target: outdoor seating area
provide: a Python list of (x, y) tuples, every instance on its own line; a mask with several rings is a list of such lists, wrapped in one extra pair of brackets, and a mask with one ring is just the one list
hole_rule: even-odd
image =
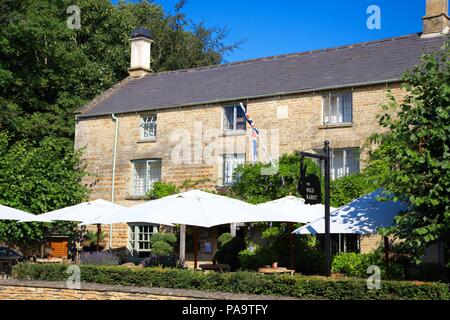
[[(55, 256), (39, 257), (34, 259), (36, 263), (129, 264), (131, 260), (135, 265), (137, 260), (142, 267), (157, 266), (192, 268), (194, 270), (225, 273), (243, 269), (263, 274), (293, 274), (300, 271), (296, 270), (296, 261), (310, 259), (308, 250), (295, 248), (304, 245), (304, 238), (324, 233), (324, 205), (307, 205), (303, 199), (290, 196), (258, 205), (253, 205), (243, 201), (198, 190), (199, 189), (152, 200), (130, 208), (124, 207), (101, 199), (83, 203), (36, 216), (13, 208), (2, 206), (0, 211), (0, 220), (15, 220), (20, 223), (31, 223), (31, 222), (51, 223), (56, 221), (67, 221), (76, 223), (73, 225), (76, 230), (86, 233), (86, 227), (92, 240), (78, 240), (75, 246), (77, 249), (71, 259)], [(382, 195), (382, 189), (358, 199), (339, 209), (331, 208), (331, 234), (375, 234), (378, 227), (385, 227), (391, 224), (395, 215), (405, 209), (405, 206), (394, 201), (380, 202), (376, 199)], [(154, 233), (147, 240), (150, 246), (150, 255), (141, 259), (127, 259), (126, 255), (120, 258), (114, 252), (112, 232), (107, 242), (105, 241), (102, 227), (137, 222), (164, 226), (166, 231)], [(199, 263), (199, 229), (221, 228), (217, 229), (216, 234), (221, 236), (216, 240), (217, 244), (213, 253), (211, 248), (208, 249), (212, 261)], [(263, 234), (276, 229), (283, 238), (285, 234), (290, 240), (280, 249), (272, 248), (269, 254), (270, 237)], [(237, 235), (235, 225), (254, 226), (241, 228), (246, 231)], [(192, 240), (188, 249), (186, 244), (186, 230), (189, 230)], [(226, 229), (227, 224), (231, 231), (220, 234), (217, 231)], [(193, 261), (186, 259), (186, 251), (188, 250)], [(323, 269), (315, 269), (309, 273), (321, 273)], [(293, 224), (302, 226), (294, 231)], [(258, 231), (258, 225), (265, 227)]]

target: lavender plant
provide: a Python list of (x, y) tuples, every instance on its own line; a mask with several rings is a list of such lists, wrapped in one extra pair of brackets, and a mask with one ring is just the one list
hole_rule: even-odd
[(80, 258), (80, 263), (86, 265), (119, 265), (120, 261), (119, 257), (110, 252), (102, 251), (98, 252), (95, 252), (91, 253), (85, 252), (81, 253)]

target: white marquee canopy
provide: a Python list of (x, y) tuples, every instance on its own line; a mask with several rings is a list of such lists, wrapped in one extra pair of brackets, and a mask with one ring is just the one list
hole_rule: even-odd
[[(260, 221), (283, 222), (308, 223), (316, 220), (324, 216), (324, 204), (311, 205), (305, 204), (305, 200), (294, 196), (288, 196), (283, 198), (257, 205), (259, 211)], [(337, 209), (331, 208), (332, 211)]]
[(40, 215), (34, 215), (21, 210), (16, 209), (2, 205), (0, 205), (0, 220), (14, 220), (16, 221), (24, 219), (31, 219), (32, 221), (39, 222), (51, 222)]
[(103, 217), (104, 216), (114, 216), (126, 208), (101, 199), (93, 201), (82, 203), (72, 206), (48, 212), (36, 217), (31, 217), (25, 218), (20, 220), (20, 222), (28, 222), (35, 221), (34, 218), (43, 218), (52, 221), (63, 221), (82, 222), (88, 220), (94, 221), (93, 224), (96, 224), (95, 220)]

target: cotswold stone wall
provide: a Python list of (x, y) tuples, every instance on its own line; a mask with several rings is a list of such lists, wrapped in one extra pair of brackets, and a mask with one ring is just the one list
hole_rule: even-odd
[(208, 292), (193, 290), (137, 287), (123, 286), (117, 286), (81, 283), (81, 290), (69, 289), (65, 283), (61, 282), (35, 281), (22, 281), (13, 279), (5, 280), (0, 279), (0, 300), (194, 300), (295, 300), (296, 298), (226, 293), (216, 292)]
[[(141, 141), (139, 124), (142, 116), (153, 112), (145, 113), (115, 114), (119, 119), (119, 132), (116, 167), (115, 198), (118, 203), (127, 206), (138, 204), (143, 199), (135, 198), (131, 195), (132, 173), (132, 160), (162, 158), (162, 181), (180, 184), (187, 180), (205, 180), (198, 187), (213, 188), (221, 183), (223, 154), (236, 153), (246, 153), (246, 161), (251, 162), (251, 131), (248, 125), (246, 134), (225, 135), (222, 128), (223, 114), (223, 107), (230, 103), (157, 110), (157, 141)], [(387, 102), (385, 85), (351, 88), (344, 91), (353, 91), (353, 123), (345, 126), (326, 127), (322, 125), (322, 96), (330, 92), (318, 92), (246, 101), (249, 113), (260, 131), (269, 151), (273, 157), (323, 144), (323, 140), (329, 140), (332, 148), (362, 147), (371, 134), (380, 131), (376, 117), (380, 112), (379, 104)], [(91, 199), (111, 200), (111, 183), (115, 124), (110, 116), (93, 117), (77, 121), (75, 142), (77, 148), (84, 148), (83, 162), (87, 165), (86, 169), (91, 175), (83, 181), (92, 188)], [(114, 226), (113, 247), (127, 247), (128, 230), (126, 225)], [(399, 100), (404, 94), (398, 83), (389, 87)], [(266, 161), (267, 157), (260, 146), (260, 160)], [(184, 151), (181, 163), (173, 158)], [(179, 150), (180, 141), (184, 143), (188, 150)], [(211, 142), (215, 142), (215, 147), (211, 149)], [(198, 154), (209, 156), (198, 158)], [(108, 231), (108, 227), (104, 225), (103, 230)], [(204, 138), (198, 143), (199, 136)]]
[(187, 300), (187, 297), (174, 297), (150, 294), (118, 292), (106, 292), (86, 290), (55, 289), (51, 288), (28, 287), (22, 286), (0, 286), (0, 300)]

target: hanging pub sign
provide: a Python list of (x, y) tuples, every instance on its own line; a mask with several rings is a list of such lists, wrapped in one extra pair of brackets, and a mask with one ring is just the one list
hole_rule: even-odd
[(303, 162), (303, 158), (302, 157), (300, 168), (300, 177), (298, 185), (298, 191), (301, 196), (305, 199), (305, 204), (309, 204), (311, 205), (318, 204), (322, 203), (322, 198), (320, 180), (318, 176), (314, 174), (306, 174), (306, 166)]

